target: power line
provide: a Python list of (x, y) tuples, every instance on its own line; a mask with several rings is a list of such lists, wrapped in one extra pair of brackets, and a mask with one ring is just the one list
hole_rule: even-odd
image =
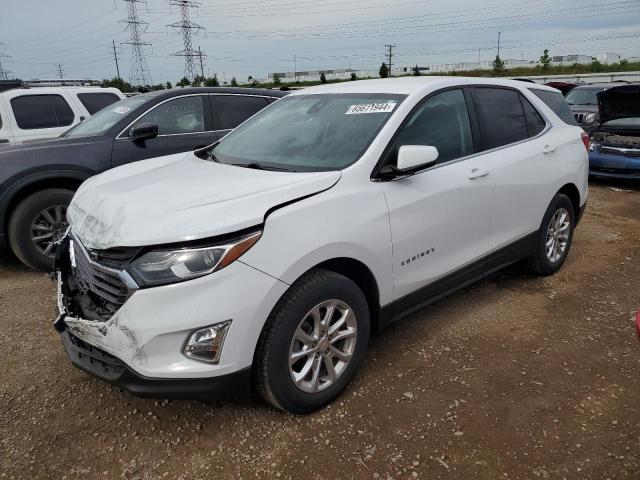
[(128, 30), (130, 34), (130, 40), (122, 43), (131, 45), (131, 57), (130, 82), (133, 86), (151, 85), (151, 78), (143, 47), (152, 45), (148, 42), (141, 41), (142, 34), (148, 27), (148, 23), (141, 21), (138, 15), (136, 3), (146, 3), (146, 0), (124, 0), (127, 6), (128, 16), (126, 20), (120, 20), (125, 26), (125, 30)]
[(181, 21), (166, 25), (177, 33), (182, 34), (184, 46), (183, 50), (173, 53), (174, 56), (181, 56), (185, 58), (184, 77), (191, 81), (197, 76), (194, 58), (198, 56), (202, 62), (202, 54), (201, 50), (197, 53), (193, 50), (192, 41), (192, 35), (197, 34), (205, 28), (195, 23), (190, 20), (190, 10), (198, 7), (201, 3), (189, 0), (170, 0), (170, 5), (180, 7), (181, 17)]
[(392, 60), (393, 54), (392, 50), (397, 46), (394, 44), (386, 44), (385, 46), (388, 50), (387, 54), (388, 58), (388, 78), (391, 78)]

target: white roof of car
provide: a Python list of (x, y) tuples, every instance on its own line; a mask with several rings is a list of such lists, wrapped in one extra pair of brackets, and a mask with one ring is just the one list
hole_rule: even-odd
[(494, 78), (475, 77), (439, 76), (408, 76), (404, 77), (351, 81), (316, 86), (307, 88), (303, 90), (292, 92), (290, 96), (297, 95), (343, 93), (382, 93), (410, 95), (428, 90), (433, 90), (452, 86), (471, 85), (487, 85), (506, 86), (518, 88), (534, 88), (554, 91), (558, 90), (543, 85), (516, 80), (510, 80)]

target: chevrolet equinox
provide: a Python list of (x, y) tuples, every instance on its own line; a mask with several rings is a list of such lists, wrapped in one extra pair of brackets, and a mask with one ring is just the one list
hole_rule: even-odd
[(566, 123), (573, 118), (559, 90), (520, 81), (454, 77), (404, 78), (319, 86), (295, 92), (262, 110), (216, 144), (193, 152), (164, 156), (119, 167), (86, 180), (76, 193), (68, 209), (69, 230), (57, 247), (55, 270), (59, 316), (55, 323), (73, 365), (140, 396), (220, 398), (256, 390), (270, 403), (289, 412), (303, 413), (320, 409), (343, 391), (363, 362), (370, 334), (446, 295), (519, 260), (527, 258), (534, 273), (548, 276), (562, 267), (588, 196), (588, 139), (579, 127)]

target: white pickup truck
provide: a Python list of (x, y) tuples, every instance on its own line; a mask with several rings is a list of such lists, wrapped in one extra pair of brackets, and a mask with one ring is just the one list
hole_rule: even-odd
[(15, 88), (0, 92), (0, 145), (23, 142), (28, 140), (57, 137), (70, 128), (110, 104), (125, 97), (117, 88), (83, 87), (36, 87), (34, 88)]

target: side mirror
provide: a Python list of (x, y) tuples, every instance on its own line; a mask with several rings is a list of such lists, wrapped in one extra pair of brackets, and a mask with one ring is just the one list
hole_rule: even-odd
[(158, 127), (156, 124), (145, 122), (132, 126), (129, 130), (128, 133), (129, 138), (134, 141), (138, 141), (155, 138), (158, 134)]
[(400, 173), (410, 173), (417, 170), (427, 168), (434, 165), (439, 155), (437, 148), (433, 146), (411, 145), (404, 145), (400, 147), (398, 152), (396, 170)]

